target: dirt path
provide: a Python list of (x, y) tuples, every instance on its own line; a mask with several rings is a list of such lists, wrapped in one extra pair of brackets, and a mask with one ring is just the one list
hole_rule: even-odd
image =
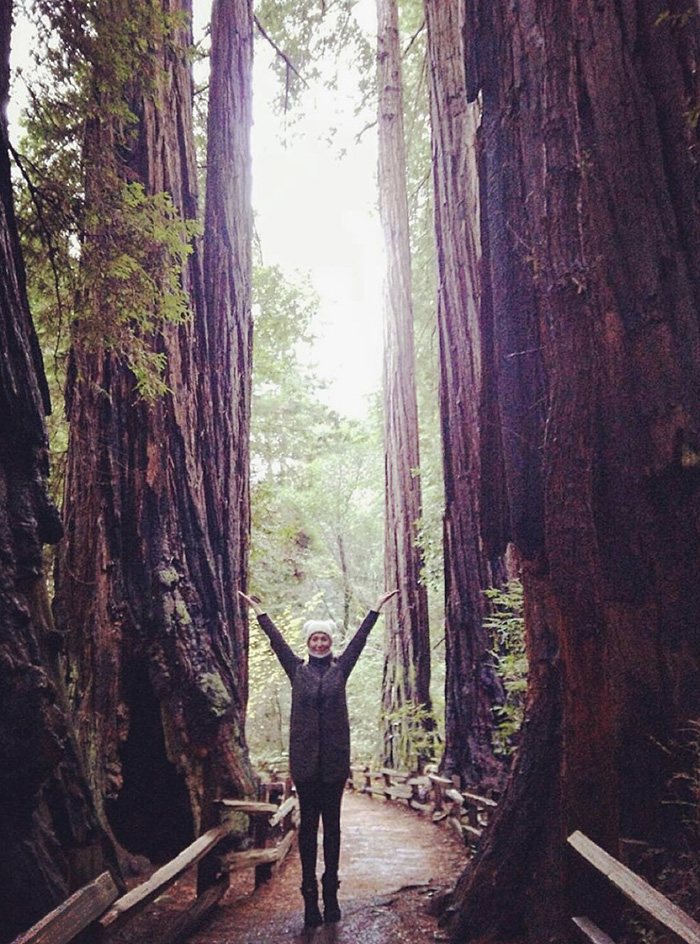
[(348, 793), (343, 798), (340, 903), (344, 918), (339, 924), (308, 931), (304, 931), (298, 853), (295, 848), (269, 884), (252, 893), (252, 874), (237, 879), (205, 926), (189, 940), (194, 944), (272, 944), (279, 941), (345, 944), (386, 944), (392, 942), (415, 944), (440, 938), (435, 920), (427, 914), (427, 904), (436, 891), (452, 885), (465, 864), (466, 852), (461, 842), (446, 827), (434, 825), (429, 817), (421, 816), (395, 804)]

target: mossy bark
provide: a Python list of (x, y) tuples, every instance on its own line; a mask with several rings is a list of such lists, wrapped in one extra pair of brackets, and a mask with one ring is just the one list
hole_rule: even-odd
[(48, 440), (44, 417), (50, 406), (41, 355), (29, 311), (13, 206), (5, 115), (9, 84), (10, 4), (4, 4), (0, 13), (0, 222), (0, 604), (0, 862), (0, 941), (9, 941), (65, 899), (73, 891), (115, 861), (99, 822), (73, 745), (57, 658), (61, 639), (53, 624), (44, 569), (42, 545), (59, 541), (63, 528), (48, 492)]
[[(241, 796), (253, 790), (244, 732), (247, 685), (247, 624), (237, 605), (236, 591), (246, 574), (249, 512), (247, 459), (251, 346), (250, 281), (250, 208), (248, 148), (252, 21), (249, 4), (218, 4), (214, 16), (228, 9), (229, 20), (214, 31), (215, 50), (226, 40), (239, 47), (240, 63), (212, 55), (211, 108), (223, 113), (217, 82), (233, 84), (244, 106), (230, 114), (240, 140), (236, 148), (212, 139), (206, 241), (195, 240), (181, 280), (191, 310), (185, 323), (164, 325), (152, 339), (153, 349), (165, 355), (167, 393), (150, 403), (137, 396), (134, 377), (116, 351), (89, 349), (77, 336), (72, 351), (67, 403), (71, 427), (66, 490), (66, 536), (57, 573), (57, 614), (67, 641), (67, 668), (79, 737), (104, 820), (125, 847), (162, 860), (213, 817), (212, 801), (222, 795)], [(155, 62), (149, 86), (132, 77), (113, 92), (137, 118), (136, 126), (122, 127), (114, 111), (99, 114), (90, 126), (86, 154), (88, 198), (99, 204), (103, 158), (126, 180), (140, 181), (148, 194), (169, 193), (183, 220), (199, 218), (193, 130), (189, 3), (162, 3), (162, 13), (170, 33), (150, 40)], [(225, 246), (228, 271), (221, 270), (211, 248), (217, 241)], [(134, 15), (133, 6), (114, 1), (112, 18)], [(133, 825), (145, 817), (153, 826), (146, 849), (143, 830)], [(145, 763), (150, 763), (150, 783), (139, 780)], [(209, 252), (205, 291), (203, 248)]]

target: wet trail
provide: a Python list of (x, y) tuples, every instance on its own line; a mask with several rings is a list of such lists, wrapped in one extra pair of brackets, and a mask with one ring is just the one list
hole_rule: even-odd
[[(303, 928), (302, 900), (299, 891), (301, 875), (298, 853), (295, 847), (268, 884), (253, 892), (253, 873), (237, 877), (216, 911), (203, 928), (188, 940), (194, 944), (272, 944), (279, 941), (345, 944), (386, 944), (391, 941), (412, 944), (436, 939), (437, 924), (427, 912), (429, 900), (436, 890), (451, 886), (464, 866), (467, 853), (460, 840), (444, 827), (433, 825), (429, 815), (423, 816), (398, 805), (347, 792), (343, 798), (342, 835), (339, 900), (343, 915), (341, 923), (308, 931)], [(322, 871), (322, 856), (320, 852), (319, 875)]]

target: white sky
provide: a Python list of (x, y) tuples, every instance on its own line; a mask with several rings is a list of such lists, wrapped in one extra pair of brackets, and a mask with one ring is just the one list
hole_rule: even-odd
[[(265, 264), (277, 264), (290, 274), (297, 270), (307, 272), (321, 300), (314, 357), (321, 375), (331, 382), (325, 396), (330, 405), (341, 412), (356, 416), (365, 413), (366, 397), (377, 389), (381, 377), (383, 246), (376, 205), (376, 128), (365, 132), (356, 142), (363, 123), (353, 115), (352, 100), (341, 91), (334, 95), (321, 88), (305, 91), (302, 107), (305, 117), (294, 121), (286, 134), (282, 117), (272, 111), (271, 100), (279, 90), (268, 64), (275, 51), (259, 42), (254, 80), (253, 175), (253, 205)], [(375, 31), (374, 0), (360, 0), (358, 6), (365, 26), (373, 37)], [(330, 126), (338, 129), (333, 145), (326, 143)]]
[[(306, 90), (303, 103), (304, 117), (285, 128), (285, 120), (271, 107), (277, 88), (269, 64), (273, 51), (263, 40), (257, 44), (254, 84), (254, 123), (252, 139), (253, 201), (264, 264), (278, 265), (293, 278), (295, 272), (307, 273), (321, 301), (313, 357), (320, 375), (330, 382), (324, 396), (330, 406), (347, 415), (358, 416), (365, 414), (367, 397), (379, 387), (381, 374), (383, 246), (376, 208), (376, 129), (365, 132), (357, 143), (362, 121), (354, 116), (349, 93), (332, 95), (322, 88)], [(375, 0), (358, 0), (357, 15), (370, 37), (376, 34)], [(28, 29), (13, 30), (12, 63), (27, 62)], [(210, 0), (195, 0), (195, 28), (207, 21)], [(18, 115), (19, 101), (10, 100), (10, 122)], [(331, 126), (338, 129), (333, 145), (326, 142)], [(348, 69), (345, 79), (354, 81)]]

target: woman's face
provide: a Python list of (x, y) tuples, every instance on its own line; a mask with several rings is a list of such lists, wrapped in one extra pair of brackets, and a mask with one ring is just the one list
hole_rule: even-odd
[(307, 643), (308, 649), (311, 655), (317, 657), (323, 657), (329, 654), (332, 644), (331, 636), (323, 632), (314, 632), (309, 637)]

